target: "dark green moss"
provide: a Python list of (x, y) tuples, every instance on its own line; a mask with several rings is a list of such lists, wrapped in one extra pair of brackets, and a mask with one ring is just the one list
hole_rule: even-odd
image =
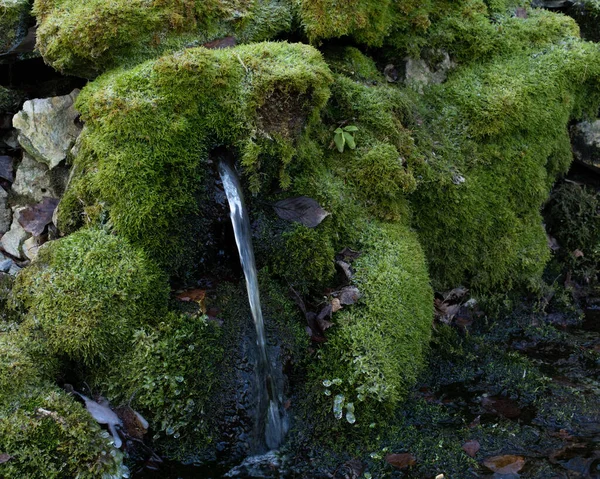
[[(31, 7), (28, 0), (6, 0), (0, 6), (0, 53), (5, 53), (15, 46), (19, 39), (25, 35), (26, 31), (26, 22)], [(2, 110), (1, 87), (0, 89), (0, 113)]]
[(7, 479), (21, 479), (25, 477), (35, 479), (64, 479), (76, 477), (91, 479), (123, 477), (122, 453), (112, 447), (112, 439), (107, 432), (102, 431), (82, 405), (53, 386), (48, 386), (25, 389), (10, 402), (0, 404), (0, 450), (11, 457), (0, 465), (0, 474)]
[[(202, 220), (206, 211), (214, 176), (208, 155), (213, 148), (224, 145), (239, 153), (253, 192), (277, 179), (285, 186), (289, 181), (286, 171), (294, 155), (294, 146), (305, 125), (318, 120), (318, 112), (328, 98), (330, 74), (317, 51), (307, 46), (282, 43), (262, 43), (225, 50), (190, 49), (125, 71), (121, 70), (105, 75), (82, 91), (77, 104), (88, 126), (75, 164), (85, 172), (59, 208), (60, 226), (76, 224), (81, 213), (75, 208), (81, 200), (92, 213), (99, 207), (108, 210), (111, 223), (119, 234), (143, 249), (170, 272), (187, 264), (198, 244), (202, 244), (207, 232)], [(96, 201), (89, 205), (89, 196)]]
[(16, 112), (19, 106), (22, 99), (22, 94), (16, 91), (8, 89), (0, 85), (0, 114), (5, 113), (12, 113)]
[(88, 364), (105, 359), (124, 347), (136, 327), (147, 322), (152, 322), (164, 312), (169, 291), (165, 278), (154, 264), (147, 259), (145, 255), (131, 247), (126, 241), (100, 230), (89, 229), (78, 232), (68, 237), (49, 243), (41, 249), (37, 260), (17, 277), (13, 290), (13, 302), (26, 311), (22, 329), (45, 338), (49, 352), (55, 355), (64, 355)]

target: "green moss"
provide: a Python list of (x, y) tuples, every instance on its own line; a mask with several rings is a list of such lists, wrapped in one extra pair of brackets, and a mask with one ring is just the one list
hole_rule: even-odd
[(421, 176), (423, 185), (432, 184), (437, 186), (418, 188), (413, 198), (415, 223), (432, 266), (431, 270), (441, 289), (469, 280), (472, 285), (487, 289), (501, 285), (509, 287), (538, 281), (549, 256), (539, 210), (556, 176), (565, 172), (571, 160), (567, 124), (572, 119), (597, 110), (600, 99), (597, 80), (600, 76), (598, 47), (573, 39), (566, 40), (539, 51), (527, 49), (524, 53), (461, 69), (442, 86), (434, 87), (426, 99), (429, 104), (429, 124), (435, 131), (432, 143), (423, 142), (420, 146), (428, 160), (415, 174)]
[(142, 60), (176, 49), (199, 45), (231, 34), (246, 42), (271, 39), (284, 30), (290, 30), (291, 10), (288, 2), (277, 0), (260, 0), (256, 1), (240, 0), (160, 0), (149, 3), (144, 0), (124, 0), (115, 2), (111, 0), (35, 0), (34, 12), (38, 20), (38, 46), (46, 61), (59, 71), (87, 77), (93, 77), (111, 67), (125, 63), (131, 65)]
[[(402, 224), (374, 224), (364, 231), (361, 244), (362, 255), (354, 264), (356, 275), (353, 281), (363, 295), (358, 305), (344, 308), (334, 315), (334, 326), (328, 330), (328, 341), (320, 348), (317, 360), (312, 364), (308, 386), (318, 397), (320, 419), (330, 425), (333, 417), (332, 405), (335, 396), (342, 394), (346, 403), (354, 403), (357, 423), (361, 429), (368, 426), (372, 421), (381, 424), (382, 412), (393, 408), (406, 394), (418, 374), (429, 337), (432, 318), (432, 292), (429, 282), (426, 264), (415, 234)], [(331, 381), (330, 396), (325, 395), (324, 381)]]
[(22, 94), (18, 92), (8, 89), (0, 85), (0, 114), (7, 113), (14, 113), (18, 108), (22, 99)]
[(124, 347), (124, 343), (132, 336), (134, 328), (146, 322), (153, 322), (165, 309), (169, 290), (165, 279), (155, 266), (141, 253), (132, 248), (126, 241), (99, 230), (83, 230), (68, 237), (50, 243), (41, 250), (37, 260), (17, 277), (13, 290), (13, 301), (27, 312), (21, 328), (34, 334), (39, 333), (45, 338), (49, 352), (55, 355), (64, 355), (88, 364), (105, 359)]
[(0, 333), (0, 403), (5, 403), (7, 397), (11, 397), (16, 392), (20, 393), (25, 390), (30, 386), (40, 382), (40, 376), (38, 367), (30, 356), (23, 350), (23, 346), (19, 344), (19, 337), (13, 332), (8, 333)]
[(131, 341), (132, 345), (130, 353), (113, 361), (109, 369), (96, 374), (94, 387), (100, 389), (115, 404), (128, 403), (148, 420), (155, 434), (154, 439), (160, 442), (162, 448), (175, 449), (179, 458), (196, 453), (214, 441), (213, 437), (216, 420), (210, 413), (220, 381), (218, 367), (224, 359), (220, 331), (214, 322), (208, 322), (204, 317), (192, 317), (170, 312), (155, 328), (147, 327), (136, 331)]
[[(68, 206), (59, 208), (62, 223), (76, 223), (78, 215), (74, 207), (80, 199), (90, 211), (99, 206), (108, 210), (111, 223), (119, 234), (143, 249), (170, 272), (189, 264), (192, 254), (208, 235), (206, 218), (214, 176), (208, 155), (213, 148), (224, 145), (241, 155), (253, 192), (277, 178), (285, 184), (289, 179), (286, 170), (292, 160), (295, 145), (305, 125), (317, 121), (319, 111), (327, 99), (330, 75), (318, 52), (311, 47), (284, 43), (262, 43), (225, 50), (192, 49), (143, 64), (131, 70), (121, 70), (105, 75), (82, 91), (77, 104), (88, 127), (76, 163), (84, 172), (73, 192), (67, 192)], [(95, 196), (95, 203), (86, 203), (87, 196)], [(83, 192), (83, 198), (77, 197), (77, 188)]]
[(103, 432), (81, 405), (55, 387), (47, 386), (41, 388), (34, 388), (21, 392), (20, 396), (8, 403), (3, 403), (0, 407), (0, 450), (11, 458), (0, 465), (0, 474), (7, 479), (21, 479), (25, 477), (33, 479), (66, 478), (78, 477), (83, 479), (121, 477), (124, 471), (122, 463), (122, 453), (112, 447), (112, 440), (107, 432)]
[[(0, 4), (0, 53), (5, 53), (15, 46), (18, 40), (24, 36), (26, 32), (26, 22), (30, 8), (30, 4), (28, 0), (3, 0)], [(1, 106), (1, 97), (0, 99), (0, 108)]]

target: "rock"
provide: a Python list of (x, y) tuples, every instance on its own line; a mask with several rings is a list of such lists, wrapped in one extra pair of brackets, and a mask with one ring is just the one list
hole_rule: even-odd
[(600, 119), (593, 122), (584, 121), (576, 124), (571, 127), (571, 131), (572, 147), (575, 160), (600, 172)]
[(5, 273), (9, 273), (10, 270), (13, 264), (13, 262), (11, 259), (7, 259), (2, 255), (0, 254), (1, 257), (6, 259), (0, 260), (0, 272)]
[(45, 164), (36, 161), (24, 151), (23, 159), (19, 165), (15, 176), (15, 180), (12, 186), (12, 190), (19, 195), (25, 196), (30, 201), (35, 202), (39, 202), (48, 197), (59, 198), (64, 191), (68, 176), (68, 168), (60, 166), (50, 171)]
[(8, 274), (12, 276), (15, 276), (23, 269), (19, 266), (13, 261), (8, 272)]
[(19, 148), (18, 138), (18, 134), (15, 129), (11, 129), (9, 132), (4, 135), (1, 139), (2, 143), (3, 143), (11, 149), (15, 150)]
[(26, 22), (28, 17), (28, 13), (30, 8), (28, 0), (3, 0), (0, 3), (0, 55), (9, 52), (13, 47), (17, 45), (27, 32), (27, 27)]
[(404, 73), (403, 78), (405, 84), (412, 87), (420, 93), (423, 91), (423, 87), (432, 84), (441, 84), (446, 80), (448, 72), (455, 66), (448, 53), (442, 50), (424, 50), (422, 54), (422, 58), (410, 58), (408, 57), (404, 59)]
[(9, 156), (0, 155), (0, 178), (12, 183), (14, 180), (13, 159)]
[(559, 9), (568, 7), (572, 6), (574, 2), (571, 0), (535, 0), (531, 3), (533, 7), (550, 9)]
[(5, 234), (2, 237), (0, 241), (5, 252), (17, 258), (23, 259), (23, 255), (22, 246), (26, 239), (30, 236), (23, 228), (18, 221), (20, 213), (24, 208), (19, 207), (14, 209), (13, 214), (13, 218), (10, 230)]
[(240, 465), (235, 467), (225, 474), (224, 477), (239, 477), (272, 478), (281, 477), (280, 473), (282, 466), (282, 462), (280, 457), (273, 451), (259, 456), (252, 456), (245, 459)]
[(23, 253), (29, 260), (33, 260), (37, 257), (39, 249), (41, 245), (38, 237), (32, 236), (24, 242), (22, 247)]
[(38, 161), (47, 164), (50, 169), (55, 167), (66, 158), (67, 154), (74, 144), (81, 131), (81, 127), (77, 122), (78, 114), (73, 105), (79, 93), (78, 88), (68, 95), (43, 99), (36, 99), (25, 102), (21, 111), (13, 117), (13, 126), (19, 130), (19, 142), (24, 149)]
[(6, 233), (10, 228), (11, 224), (12, 214), (11, 210), (8, 205), (8, 193), (0, 186), (0, 234)]

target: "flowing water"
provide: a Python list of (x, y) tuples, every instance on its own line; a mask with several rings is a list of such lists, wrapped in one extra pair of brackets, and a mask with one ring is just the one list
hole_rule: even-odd
[(260, 432), (264, 429), (264, 437), (266, 445), (271, 449), (277, 448), (281, 443), (286, 432), (285, 420), (281, 404), (280, 392), (273, 377), (271, 365), (268, 359), (265, 330), (261, 307), (256, 268), (252, 243), (249, 219), (245, 206), (240, 183), (233, 166), (227, 160), (221, 160), (218, 167), (230, 208), (230, 214), (239, 255), (245, 277), (250, 306), (256, 330), (258, 354), (257, 365), (258, 391), (259, 398), (258, 405), (258, 428)]

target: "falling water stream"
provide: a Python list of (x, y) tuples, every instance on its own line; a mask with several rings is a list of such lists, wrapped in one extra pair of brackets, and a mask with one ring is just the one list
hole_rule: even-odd
[(277, 448), (282, 442), (286, 428), (281, 406), (280, 394), (273, 376), (267, 354), (265, 330), (261, 307), (254, 253), (251, 238), (250, 224), (243, 197), (240, 182), (232, 164), (225, 160), (220, 160), (218, 167), (230, 208), (230, 214), (239, 255), (245, 277), (250, 307), (256, 330), (258, 353), (257, 367), (258, 389), (258, 421), (259, 431), (264, 430), (264, 438), (267, 446), (271, 449)]

